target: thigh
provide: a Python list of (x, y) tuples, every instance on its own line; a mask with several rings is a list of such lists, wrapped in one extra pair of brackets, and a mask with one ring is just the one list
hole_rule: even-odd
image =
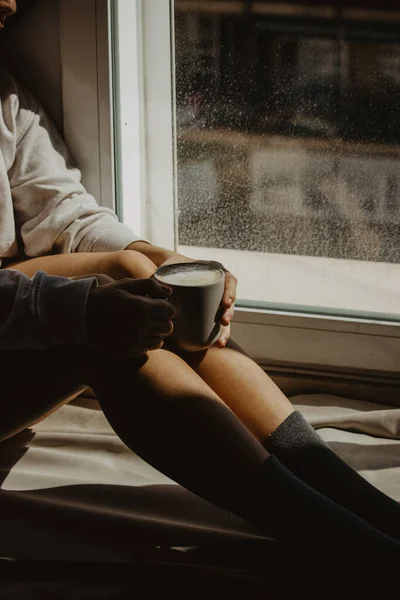
[(116, 257), (116, 253), (106, 252), (100, 253), (84, 253), (58, 254), (39, 257), (19, 262), (11, 263), (7, 263), (7, 268), (18, 270), (31, 277), (39, 270), (43, 270), (50, 275), (69, 277), (89, 275), (93, 273), (103, 273), (111, 276), (110, 271), (112, 271)]
[(36, 422), (63, 404), (77, 396), (88, 386), (94, 366), (91, 352), (83, 347), (67, 346), (57, 346), (46, 350), (24, 351), (0, 351), (0, 363), (2, 371), (2, 376), (0, 400), (0, 442), (8, 438)]
[(267, 374), (236, 344), (231, 339), (225, 348), (219, 348), (215, 346), (201, 353), (188, 353), (180, 355), (240, 419), (255, 436), (262, 443), (287, 417), (295, 408)]

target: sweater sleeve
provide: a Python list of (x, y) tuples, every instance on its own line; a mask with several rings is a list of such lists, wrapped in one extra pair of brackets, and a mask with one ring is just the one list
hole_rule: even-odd
[(131, 243), (139, 239), (129, 228), (119, 222), (115, 214), (109, 209), (99, 206), (93, 196), (87, 193), (81, 182), (81, 174), (75, 166), (63, 141), (44, 111), (29, 92), (20, 90), (15, 83), (14, 106), (16, 106), (15, 125), (16, 144), (14, 161), (9, 176), (17, 225), (23, 242), (26, 255), (32, 257), (52, 253), (90, 252), (123, 250)]
[(95, 278), (91, 278), (74, 281), (61, 277), (50, 276), (40, 271), (31, 279), (18, 271), (5, 269), (0, 271), (0, 349), (42, 349), (57, 344), (87, 344), (86, 323), (86, 307), (88, 295), (91, 287), (97, 283)]

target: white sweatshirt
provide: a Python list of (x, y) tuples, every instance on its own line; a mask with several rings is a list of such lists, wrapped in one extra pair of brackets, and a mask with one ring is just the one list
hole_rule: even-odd
[(23, 253), (29, 258), (54, 253), (105, 251), (121, 250), (138, 239), (129, 228), (118, 222), (116, 215), (109, 209), (99, 207), (94, 198), (86, 192), (80, 181), (81, 175), (74, 165), (64, 143), (45, 113), (30, 93), (20, 88), (8, 72), (0, 67), (0, 259), (11, 258)]
[[(80, 173), (74, 166), (64, 143), (42, 109), (31, 95), (19, 87), (8, 72), (0, 68), (0, 260), (13, 258), (22, 253), (29, 257), (58, 253), (122, 250), (137, 239), (130, 229), (119, 223), (113, 211), (98, 206), (94, 198), (88, 194), (80, 182)], [(86, 304), (89, 291), (95, 280), (71, 281), (61, 277), (51, 277), (40, 271), (32, 280), (16, 271), (0, 269), (0, 349), (44, 348), (59, 343), (86, 344)]]

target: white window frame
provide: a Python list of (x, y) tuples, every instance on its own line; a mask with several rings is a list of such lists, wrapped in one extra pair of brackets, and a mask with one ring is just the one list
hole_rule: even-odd
[(111, 7), (113, 12), (118, 41), (124, 52), (117, 52), (118, 60), (115, 66), (120, 92), (116, 94), (119, 113), (119, 120), (120, 194), (119, 203), (124, 222), (140, 236), (144, 236), (159, 246), (173, 248), (175, 244), (175, 199), (176, 195), (174, 171), (175, 161), (174, 148), (172, 143), (174, 126), (173, 113), (173, 92), (171, 62), (172, 43), (170, 29), (165, 27), (170, 18), (170, 0), (114, 0)]
[(82, 180), (86, 188), (96, 198), (100, 205), (115, 209), (114, 162), (112, 104), (110, 37), (109, 17), (110, 9), (108, 0), (59, 0), (63, 114), (63, 129), (64, 137), (82, 173)]
[[(116, 75), (120, 86), (117, 104), (119, 119), (115, 124), (121, 156), (118, 171), (119, 206), (125, 223), (157, 245), (174, 248), (176, 236), (176, 188), (175, 179), (176, 153), (173, 141), (175, 125), (172, 107), (174, 99), (173, 64), (174, 39), (170, 28), (173, 0), (112, 0), (120, 45), (125, 53), (120, 52)], [(110, 0), (61, 0), (65, 133), (95, 196), (105, 205), (115, 207), (113, 179), (114, 169), (112, 104), (110, 27)], [(266, 366), (277, 363), (324, 370), (398, 375), (400, 371), (400, 322), (337, 317), (282, 311), (246, 309), (237, 307), (233, 326), (233, 336), (258, 363)], [(78, 21), (74, 8), (73, 4), (80, 6)], [(76, 46), (77, 37), (82, 41)]]

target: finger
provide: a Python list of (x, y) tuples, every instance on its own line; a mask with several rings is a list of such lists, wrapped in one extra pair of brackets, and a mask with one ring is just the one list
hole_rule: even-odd
[(223, 313), (223, 314), (220, 321), (222, 325), (228, 326), (230, 324), (234, 314), (234, 305), (233, 305)]
[(225, 308), (230, 308), (234, 303), (236, 299), (237, 281), (236, 277), (227, 271), (225, 278), (225, 288), (222, 303)]
[(157, 320), (153, 320), (149, 325), (148, 330), (151, 335), (160, 336), (168, 336), (172, 334), (174, 328), (172, 320), (163, 321)]
[(157, 321), (168, 321), (174, 318), (175, 314), (175, 309), (173, 305), (167, 301), (159, 299), (155, 300), (151, 298), (147, 298), (146, 301), (149, 308), (149, 315), (152, 320)]
[(162, 337), (158, 336), (147, 336), (144, 340), (143, 345), (147, 351), (156, 350), (162, 348), (163, 344), (164, 344), (164, 340)]
[(229, 326), (223, 327), (221, 329), (221, 333), (219, 338), (216, 344), (218, 346), (216, 347), (224, 348), (226, 345), (230, 337), (230, 324)]
[(153, 279), (124, 279), (116, 283), (116, 287), (133, 295), (137, 295), (157, 299), (162, 299), (171, 296), (172, 292), (171, 288), (168, 287), (159, 283)]

